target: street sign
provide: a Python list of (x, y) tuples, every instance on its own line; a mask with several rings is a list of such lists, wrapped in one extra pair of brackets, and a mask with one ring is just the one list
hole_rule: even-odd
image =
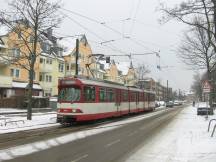
[(210, 93), (212, 88), (208, 80), (205, 80), (202, 84), (203, 93)]

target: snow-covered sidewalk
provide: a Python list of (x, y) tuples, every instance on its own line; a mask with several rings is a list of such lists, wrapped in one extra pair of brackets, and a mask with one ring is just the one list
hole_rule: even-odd
[(196, 107), (191, 107), (186, 108), (178, 115), (176, 119), (175, 119), (164, 129), (154, 137), (153, 137), (140, 148), (129, 157), (125, 162), (145, 162), (143, 161), (150, 162), (216, 162), (216, 131), (214, 137), (211, 137), (213, 127), (216, 122), (212, 122), (212, 124), (210, 132), (207, 132), (208, 124), (210, 119), (215, 118), (216, 120), (216, 115), (209, 116), (209, 120), (205, 120), (205, 116), (197, 116)]
[(31, 121), (26, 119), (26, 115), (22, 116), (17, 115), (0, 115), (0, 134), (14, 132), (21, 131), (25, 130), (34, 129), (58, 125), (60, 124), (56, 123), (56, 112), (48, 112), (44, 113), (33, 113), (32, 119)]

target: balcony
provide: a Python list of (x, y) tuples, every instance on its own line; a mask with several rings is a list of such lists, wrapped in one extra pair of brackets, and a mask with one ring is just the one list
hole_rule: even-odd
[(0, 75), (0, 87), (3, 88), (8, 88), (12, 87), (12, 77), (11, 77)]
[(48, 73), (52, 72), (53, 68), (53, 66), (52, 65), (43, 63), (44, 64), (40, 64), (40, 72), (44, 73)]
[(6, 66), (10, 64), (10, 59), (12, 58), (8, 57), (5, 53), (0, 53), (0, 65), (3, 66), (1, 65)]

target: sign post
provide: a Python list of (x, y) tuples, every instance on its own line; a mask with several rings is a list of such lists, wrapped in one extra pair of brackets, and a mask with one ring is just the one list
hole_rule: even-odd
[(202, 84), (202, 88), (204, 96), (204, 98), (206, 101), (207, 110), (207, 114), (206, 119), (208, 119), (208, 114), (210, 108), (211, 110), (211, 107), (209, 107), (209, 102), (211, 90), (212, 89), (211, 85), (208, 80), (205, 80)]

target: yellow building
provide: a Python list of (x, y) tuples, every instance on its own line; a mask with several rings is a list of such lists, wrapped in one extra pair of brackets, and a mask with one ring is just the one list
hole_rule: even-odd
[(131, 61), (130, 66), (127, 73), (124, 77), (125, 83), (127, 86), (135, 86), (137, 84), (138, 80), (135, 68), (133, 66)]
[(105, 80), (107, 80), (113, 82), (120, 83), (124, 83), (121, 73), (121, 72), (118, 68), (114, 60), (111, 60), (111, 62), (106, 68)]
[[(96, 74), (97, 64), (94, 56), (92, 56), (92, 51), (90, 46), (87, 40), (85, 35), (83, 35), (79, 42), (79, 47), (78, 64), (78, 74), (79, 76), (83, 76), (91, 78), (97, 78), (98, 75)], [(76, 61), (75, 56), (76, 50), (75, 48), (68, 54), (64, 56), (64, 57), (66, 65), (65, 76), (73, 76), (75, 75)]]
[(39, 80), (40, 84), (42, 87), (44, 92), (44, 96), (54, 96), (58, 95), (58, 79), (65, 76), (65, 62), (63, 56), (63, 47), (59, 45), (57, 38), (53, 36), (52, 31), (50, 30), (41, 35), (41, 49), (42, 51), (39, 58), (40, 58), (39, 69)]
[[(13, 30), (19, 30), (19, 32), (10, 31), (8, 32), (4, 35), (0, 36), (1, 40), (0, 50), (1, 56), (0, 67), (0, 78), (1, 82), (0, 91), (0, 97), (8, 97), (16, 95), (24, 95), (27, 87), (28, 86), (29, 76), (28, 70), (25, 69), (30, 67), (29, 66), (27, 57), (28, 57), (30, 52), (25, 44), (25, 42), (26, 42), (30, 43), (28, 44), (30, 47), (31, 39), (31, 34), (32, 30), (22, 25)], [(34, 75), (33, 95), (42, 95), (42, 90), (40, 86), (38, 81), (39, 77), (39, 58), (36, 58), (36, 61), (34, 69), (35, 72)], [(40, 53), (40, 47), (38, 43), (37, 49), (37, 53)]]

